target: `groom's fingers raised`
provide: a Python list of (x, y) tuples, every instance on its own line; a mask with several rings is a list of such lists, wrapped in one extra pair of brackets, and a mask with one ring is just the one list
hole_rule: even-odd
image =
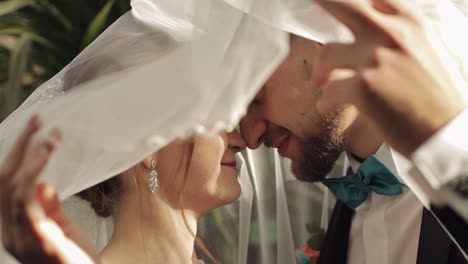
[(317, 110), (322, 113), (327, 113), (337, 109), (337, 107), (344, 105), (350, 104), (355, 105), (360, 105), (363, 97), (361, 88), (362, 84), (362, 79), (358, 76), (354, 75), (349, 77), (336, 80), (330, 82), (324, 87), (323, 87), (321, 96), (316, 105)]
[(365, 67), (369, 64), (371, 59), (367, 50), (369, 48), (362, 47), (356, 44), (329, 43), (322, 46), (319, 53), (314, 62), (313, 68), (314, 70), (311, 82), (314, 87), (321, 88), (328, 80), (332, 71), (336, 69), (351, 69), (356, 70)]
[(383, 17), (370, 5), (361, 1), (340, 1), (320, 0), (316, 0), (317, 5), (318, 4), (337, 19), (340, 21), (350, 29), (358, 40), (363, 40), (379, 38), (380, 33), (382, 32), (381, 28), (383, 23)]
[(356, 38), (355, 42), (351, 44), (346, 44), (330, 43), (323, 46), (315, 62), (312, 83), (314, 87), (322, 87), (328, 80), (329, 76), (334, 69), (351, 69), (358, 70), (369, 67), (373, 67), (375, 63), (375, 55), (373, 51), (380, 46), (395, 47), (395, 43), (392, 33), (385, 29), (389, 21), (387, 17), (375, 9), (372, 5), (365, 3), (359, 3), (362, 1), (341, 1), (317, 0), (316, 2), (347, 26), (354, 34)]
[(398, 0), (372, 0), (372, 5), (373, 3), (374, 8), (381, 12), (386, 14), (399, 16), (403, 18), (409, 19), (414, 21), (418, 21), (419, 17), (414, 10), (410, 7), (406, 1)]

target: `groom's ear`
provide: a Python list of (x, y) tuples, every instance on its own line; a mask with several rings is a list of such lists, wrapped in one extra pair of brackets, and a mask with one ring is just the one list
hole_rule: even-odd
[(144, 167), (148, 170), (150, 170), (152, 165), (152, 162), (155, 161), (156, 165), (158, 161), (157, 157), (158, 157), (157, 153), (154, 154), (149, 156), (144, 159), (142, 163), (143, 163)]

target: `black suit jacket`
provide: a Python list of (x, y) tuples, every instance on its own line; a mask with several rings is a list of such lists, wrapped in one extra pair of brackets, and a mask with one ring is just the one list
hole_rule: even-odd
[[(468, 264), (468, 260), (465, 259), (460, 250), (452, 241), (450, 237), (438, 221), (430, 211), (424, 209), (421, 226), (420, 236), (417, 257), (417, 264)], [(318, 264), (346, 264), (347, 259), (348, 243), (351, 221), (354, 211), (341, 202), (337, 201), (331, 217), (327, 233), (323, 242), (318, 261)], [(452, 210), (445, 208), (433, 208), (433, 211), (444, 225), (451, 228), (452, 232), (459, 232), (456, 236), (463, 240), (464, 244), (468, 239), (468, 224), (460, 218), (454, 217)]]

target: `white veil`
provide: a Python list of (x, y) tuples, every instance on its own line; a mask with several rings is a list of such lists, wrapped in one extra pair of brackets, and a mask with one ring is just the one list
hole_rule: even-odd
[[(236, 124), (261, 84), (287, 53), (287, 34), (263, 24), (235, 9), (221, 1), (200, 1), (195, 5), (190, 1), (178, 1), (176, 5), (168, 1), (150, 1), (136, 0), (131, 2), (134, 9), (119, 19), (94, 42), (59, 73), (35, 91), (20, 108), (6, 119), (0, 127), (1, 148), (0, 153), (3, 156), (26, 119), (34, 112), (39, 112), (45, 124), (43, 132), (55, 125), (62, 130), (67, 140), (60, 144), (43, 174), (60, 192), (61, 197), (65, 198), (121, 172), (177, 137), (183, 137), (195, 131), (199, 132), (231, 128)], [(250, 65), (243, 63), (244, 56), (254, 59)], [(252, 38), (258, 45), (251, 45)], [(224, 21), (222, 25), (213, 21)]]
[[(288, 53), (289, 32), (321, 42), (352, 41), (350, 32), (308, 0), (131, 0), (132, 11), (124, 15), (58, 74), (40, 87), (11, 115), (0, 126), (0, 161), (10, 148), (19, 132), (32, 114), (39, 111), (45, 125), (36, 139), (48, 136), (47, 131), (52, 127), (59, 127), (64, 133), (65, 140), (60, 144), (41, 178), (56, 187), (62, 199), (68, 198), (82, 190), (124, 171), (177, 137), (184, 137), (196, 132), (213, 132), (234, 127), (261, 86)], [(271, 150), (261, 149), (257, 151), (247, 151), (238, 158), (243, 160), (240, 179), (243, 190), (239, 202), (216, 210), (202, 221), (200, 231), (211, 246), (217, 246), (214, 251), (227, 263), (294, 263), (295, 250), (300, 248), (308, 237), (304, 224), (312, 219), (326, 229), (333, 200), (320, 185), (299, 183), (290, 175), (288, 163)], [(107, 242), (110, 224), (92, 214), (84, 202), (72, 197), (65, 202), (65, 207), (84, 228), (99, 248)], [(428, 10), (443, 10), (433, 8), (436, 2), (450, 7), (449, 14), (439, 21), (450, 21), (442, 27), (441, 33), (450, 35), (447, 46), (466, 63), (466, 41), (463, 36), (450, 34), (446, 27), (466, 25), (466, 19), (447, 1), (413, 1), (418, 5), (428, 4)], [(344, 165), (335, 168), (334, 173), (342, 174)], [(9, 263), (3, 258), (0, 251), (0, 263)]]

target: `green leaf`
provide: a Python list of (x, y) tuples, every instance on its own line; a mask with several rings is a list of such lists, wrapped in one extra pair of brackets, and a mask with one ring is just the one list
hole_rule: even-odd
[(8, 64), (9, 60), (10, 52), (7, 48), (1, 47), (0, 48), (0, 85), (1, 85), (6, 81), (8, 72)]
[(310, 248), (314, 249), (315, 250), (320, 250), (321, 246), (321, 244), (324, 238), (326, 233), (324, 229), (320, 227), (320, 225), (314, 222), (310, 222), (306, 224), (306, 228), (311, 237), (310, 238), (307, 242)]
[(117, 0), (117, 4), (116, 2), (119, 12), (119, 13), (123, 14), (127, 12), (127, 11), (131, 9), (130, 4), (131, 3), (127, 0)]
[(29, 59), (29, 55), (31, 51), (31, 40), (28, 36), (22, 35), (18, 40), (17, 44), (11, 53), (9, 62), (9, 66), (8, 79), (5, 85), (4, 89), (4, 96), (5, 104), (1, 104), (5, 106), (1, 114), (7, 115), (16, 109), (20, 104), (22, 100), (22, 82), (21, 84), (22, 77), (27, 67)]
[(72, 24), (68, 18), (54, 5), (48, 1), (46, 0), (37, 0), (39, 4), (43, 6), (51, 15), (61, 22), (61, 23), (65, 28), (68, 32), (69, 31), (72, 29)]
[(47, 47), (54, 47), (53, 43), (50, 42), (50, 41), (43, 37), (37, 34), (28, 28), (23, 26), (11, 25), (0, 25), (0, 35), (17, 35), (28, 36), (28, 38), (43, 45)]
[(310, 222), (306, 224), (306, 228), (309, 234), (313, 234), (324, 231), (324, 229), (320, 227), (320, 225), (314, 222)]
[(222, 227), (224, 226), (226, 221), (223, 217), (222, 211), (218, 209), (219, 210), (214, 210), (212, 213), (214, 220), (215, 224), (218, 226), (218, 230), (221, 234), (228, 245), (235, 245), (235, 235), (229, 232), (225, 229)]
[(316, 233), (312, 235), (311, 236), (307, 242), (308, 246), (312, 249), (316, 250), (320, 250), (321, 248), (322, 242), (325, 236), (325, 232), (324, 230), (320, 230), (322, 231)]
[[(28, 62), (28, 68), (32, 65), (41, 65), (46, 71), (42, 76), (35, 76), (34, 84), (30, 85), (21, 84), (21, 100), (26, 96), (45, 79), (49, 78), (61, 69), (68, 63), (81, 51), (83, 43), (90, 43), (112, 22), (130, 9), (129, 0), (82, 0), (78, 1), (68, 0), (64, 1), (54, 0), (0, 0), (0, 39), (5, 36), (13, 36), (13, 38), (27, 37), (32, 42), (31, 51)], [(8, 45), (0, 51), (0, 112), (0, 122), (7, 113), (5, 102), (11, 101), (5, 98), (5, 87), (10, 75), (10, 71), (12, 52), (20, 42), (13, 45)]]
[(17, 10), (32, 4), (35, 2), (32, 0), (6, 0), (8, 1), (1, 2), (0, 5), (0, 16), (2, 16), (16, 11)]
[(93, 19), (89, 25), (82, 43), (83, 48), (89, 45), (101, 32), (104, 28), (111, 9), (115, 1), (116, 0), (109, 0), (105, 5)]

